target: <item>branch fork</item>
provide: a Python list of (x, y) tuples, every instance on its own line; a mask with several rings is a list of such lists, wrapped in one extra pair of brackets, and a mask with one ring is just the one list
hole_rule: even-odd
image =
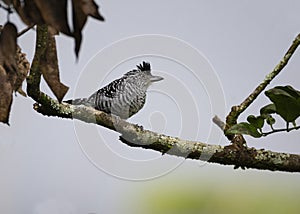
[[(300, 172), (300, 155), (274, 152), (247, 147), (245, 139), (240, 135), (232, 136), (231, 140), (234, 143), (227, 146), (214, 145), (206, 143), (186, 140), (146, 130), (141, 126), (132, 124), (116, 116), (107, 114), (89, 107), (83, 106), (75, 106), (58, 101), (41, 92), (39, 87), (41, 75), (41, 70), (40, 59), (45, 53), (47, 45), (47, 26), (37, 26), (37, 39), (35, 56), (31, 68), (30, 74), (27, 80), (27, 91), (29, 96), (35, 101), (34, 108), (37, 112), (47, 116), (54, 116), (63, 118), (80, 120), (87, 123), (91, 123), (102, 126), (120, 133), (120, 141), (132, 147), (137, 147), (154, 150), (164, 154), (173, 155), (189, 159), (200, 160), (227, 165), (234, 165), (235, 167), (261, 169), (274, 171), (276, 170), (290, 172)], [(214, 121), (223, 131), (232, 125), (236, 123), (238, 117), (255, 99), (265, 88), (276, 75), (281, 71), (293, 54), (300, 42), (300, 35), (298, 35), (283, 59), (265, 79), (244, 102), (237, 106), (233, 107), (226, 120), (226, 125), (219, 118), (215, 117)]]

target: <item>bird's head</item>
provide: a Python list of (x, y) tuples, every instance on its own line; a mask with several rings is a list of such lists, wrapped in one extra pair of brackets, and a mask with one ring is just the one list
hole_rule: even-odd
[(160, 81), (164, 79), (163, 77), (159, 76), (152, 75), (151, 70), (151, 66), (149, 62), (147, 62), (143, 61), (141, 64), (137, 65), (137, 69), (132, 70), (125, 74), (125, 76), (127, 76), (133, 79), (137, 85), (146, 89), (154, 82), (156, 82)]

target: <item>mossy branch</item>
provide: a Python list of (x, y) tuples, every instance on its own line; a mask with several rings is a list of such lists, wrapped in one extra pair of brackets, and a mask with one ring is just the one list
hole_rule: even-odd
[[(59, 102), (40, 91), (40, 82), (41, 76), (39, 59), (44, 55), (47, 45), (47, 26), (37, 26), (37, 34), (36, 51), (27, 82), (27, 91), (29, 96), (36, 101), (33, 108), (38, 112), (46, 116), (54, 116), (62, 118), (76, 119), (87, 123), (91, 123), (99, 125), (115, 131), (121, 134), (120, 141), (130, 146), (154, 150), (162, 153), (196, 160), (200, 160), (227, 165), (234, 165), (235, 167), (260, 169), (276, 171), (275, 170), (290, 172), (300, 172), (300, 155), (294, 154), (279, 153), (275, 152), (255, 149), (244, 146), (244, 139), (240, 136), (235, 136), (232, 140), (234, 143), (228, 146), (222, 146), (193, 141), (185, 140), (179, 138), (153, 132), (148, 130), (144, 130), (142, 126), (132, 124), (116, 116), (107, 114), (89, 107), (83, 106), (75, 106), (68, 104)], [(220, 123), (220, 127), (224, 127), (224, 124)]]
[(115, 131), (121, 134), (120, 139), (123, 143), (133, 147), (137, 147), (154, 150), (162, 153), (195, 160), (200, 160), (227, 165), (232, 165), (236, 167), (270, 170), (274, 171), (276, 170), (290, 172), (300, 172), (300, 155), (274, 152), (261, 149), (259, 150), (254, 148), (242, 147), (237, 146), (242, 144), (243, 139), (237, 136), (232, 140), (237, 143), (227, 146), (214, 145), (201, 142), (191, 141), (161, 134), (147, 130), (145, 130), (140, 126), (132, 124), (113, 115), (109, 115), (105, 113), (86, 106), (75, 106), (64, 103), (60, 103), (48, 97), (49, 101), (52, 105), (45, 107), (39, 104), (35, 104), (35, 110), (44, 115), (49, 116), (57, 116), (63, 118), (77, 119), (84, 122), (96, 124)]
[(36, 45), (34, 58), (30, 69), (30, 74), (27, 78), (27, 94), (31, 97), (37, 102), (41, 102), (43, 94), (40, 90), (41, 72), (40, 64), (40, 60), (44, 55), (46, 51), (48, 39), (48, 29), (47, 25), (37, 25)]

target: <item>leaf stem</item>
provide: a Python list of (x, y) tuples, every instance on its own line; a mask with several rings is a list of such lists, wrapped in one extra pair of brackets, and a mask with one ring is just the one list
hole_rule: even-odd
[(272, 131), (268, 132), (262, 133), (262, 137), (263, 135), (264, 137), (271, 134), (279, 132), (284, 132), (284, 131), (288, 132), (293, 130), (297, 130), (300, 129), (300, 126), (297, 126), (295, 127), (290, 128), (286, 129), (288, 128), (276, 129), (272, 128)]

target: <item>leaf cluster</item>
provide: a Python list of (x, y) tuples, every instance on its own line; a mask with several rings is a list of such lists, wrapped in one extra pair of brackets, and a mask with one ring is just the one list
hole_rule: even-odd
[(8, 22), (4, 26), (0, 33), (0, 121), (9, 124), (9, 114), (13, 98), (13, 92), (17, 90), (20, 94), (25, 95), (21, 88), (22, 83), (25, 79), (29, 71), (29, 64), (21, 50), (17, 45), (16, 41), (17, 39), (17, 29), (12, 23)]
[[(82, 39), (82, 35), (81, 32), (87, 20), (87, 17), (90, 16), (100, 21), (104, 21), (103, 16), (98, 12), (99, 6), (92, 0), (74, 0), (70, 1), (66, 0), (49, 0), (45, 1), (37, 0), (7, 0), (3, 1), (10, 6), (12, 5), (24, 23), (30, 26), (37, 24), (45, 24), (51, 26), (55, 31), (63, 33), (74, 38), (75, 42), (75, 52), (77, 56), (79, 52)], [(69, 27), (67, 4), (69, 2), (71, 2), (72, 12), (72, 24), (73, 31), (70, 26)]]
[[(286, 129), (280, 129), (280, 131), (290, 131), (289, 123), (293, 123), (294, 129), (299, 129), (296, 125), (296, 120), (300, 115), (300, 91), (299, 91), (288, 85), (289, 86), (277, 86), (265, 92), (265, 95), (270, 99), (272, 103), (265, 106), (260, 109), (260, 116), (249, 115), (247, 118), (247, 122), (242, 122), (234, 125), (227, 130), (226, 134), (244, 134), (249, 135), (256, 138), (264, 136), (279, 131), (272, 128), (276, 121), (272, 114), (278, 114), (286, 123)], [(272, 132), (265, 133), (261, 130), (266, 122), (271, 128)]]
[[(53, 36), (59, 32), (63, 33), (75, 39), (75, 53), (77, 57), (80, 49), (82, 38), (82, 30), (87, 21), (87, 17), (90, 16), (100, 21), (104, 21), (103, 16), (98, 12), (99, 6), (92, 0), (49, 0), (45, 1), (37, 0), (2, 0), (0, 4), (1, 8), (6, 10), (10, 15), (12, 7), (18, 14), (24, 23), (31, 27), (35, 25), (43, 25), (47, 27), (46, 42), (45, 49), (41, 55), (42, 57), (38, 59), (40, 67), (30, 69), (39, 69), (48, 85), (58, 100), (61, 101), (69, 88), (60, 82), (55, 40)], [(0, 121), (9, 124), (9, 114), (13, 98), (13, 92), (18, 90), (22, 95), (26, 95), (21, 89), (22, 82), (25, 80), (29, 72), (30, 67), (28, 62), (23, 54), (17, 44), (18, 32), (17, 27), (8, 20), (4, 26), (0, 28)], [(72, 13), (72, 26), (69, 25), (68, 17), (67, 3), (71, 3)], [(1, 3), (2, 2), (8, 7), (4, 7)]]

